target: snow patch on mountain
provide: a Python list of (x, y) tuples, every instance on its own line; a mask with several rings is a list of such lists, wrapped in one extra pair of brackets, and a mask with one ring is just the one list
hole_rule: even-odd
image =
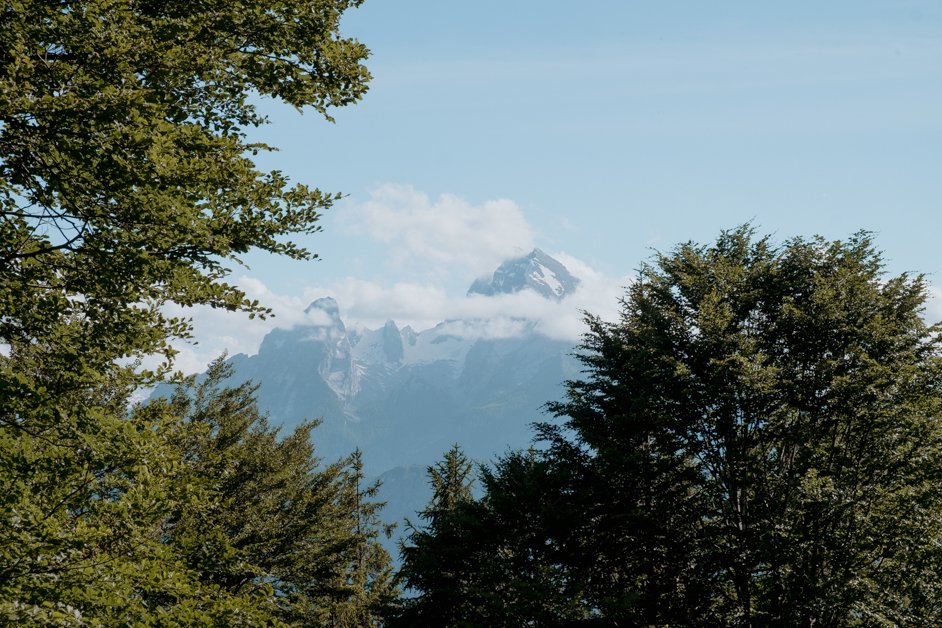
[(510, 294), (525, 290), (531, 290), (546, 298), (560, 300), (573, 293), (579, 285), (579, 279), (573, 276), (562, 263), (539, 249), (535, 249), (526, 256), (504, 261), (490, 277), (480, 278), (473, 283), (466, 294), (473, 295), (493, 296), (499, 294)]

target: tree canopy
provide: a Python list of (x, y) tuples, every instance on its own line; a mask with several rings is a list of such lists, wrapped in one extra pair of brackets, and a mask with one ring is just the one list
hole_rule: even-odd
[(9, 4), (0, 12), (0, 256), (2, 262), (0, 336), (5, 342), (49, 339), (57, 322), (69, 314), (84, 326), (83, 334), (112, 353), (157, 348), (169, 333), (185, 332), (178, 321), (165, 321), (156, 307), (166, 301), (265, 311), (223, 280), (229, 264), (254, 247), (304, 260), (313, 254), (280, 236), (316, 231), (319, 214), (336, 196), (290, 182), (279, 172), (259, 172), (251, 158), (269, 147), (246, 141), (246, 130), (266, 122), (253, 104), (260, 98), (273, 98), (327, 115), (330, 108), (353, 103), (363, 95), (369, 75), (362, 63), (369, 51), (361, 44), (338, 33), (342, 12), (361, 3), (357, 0), (293, 0), (183, 3), (162, 1), (98, 0), (53, 2), (26, 1)]
[[(546, 444), (528, 467), (512, 455), (490, 473), (482, 499), (456, 516), (441, 520), (432, 535), (459, 549), (447, 556), (454, 581), (468, 583), (466, 620), (526, 601), (512, 584), (527, 573), (540, 574), (555, 608), (574, 611), (568, 620), (558, 611), (548, 620), (535, 605), (516, 625), (559, 625), (567, 621), (608, 622), (629, 625), (934, 625), (940, 621), (940, 547), (942, 540), (942, 354), (938, 329), (922, 320), (928, 290), (921, 276), (887, 277), (868, 233), (859, 233), (844, 241), (796, 238), (777, 246), (748, 227), (725, 232), (712, 245), (685, 244), (642, 267), (623, 300), (620, 320), (608, 323), (590, 315), (581, 354), (586, 377), (569, 383), (566, 399), (547, 406), (563, 423), (542, 424), (539, 432)], [(480, 523), (520, 521), (520, 530), (496, 539), (488, 558), (476, 552)], [(435, 579), (412, 578), (428, 587), (424, 599), (433, 599)]]
[(266, 123), (254, 104), (261, 98), (272, 98), (328, 115), (330, 108), (353, 103), (364, 94), (369, 75), (362, 63), (369, 52), (362, 44), (339, 33), (340, 18), (357, 0), (296, 0), (234, 3), (213, 1), (195, 3), (90, 0), (79, 2), (15, 2), (0, 9), (0, 342), (18, 357), (0, 362), (0, 392), (19, 403), (5, 406), (7, 424), (25, 421), (27, 402), (41, 407), (115, 369), (115, 359), (160, 351), (171, 354), (167, 339), (188, 334), (188, 321), (164, 317), (160, 308), (169, 301), (182, 305), (205, 304), (264, 315), (265, 308), (225, 281), (230, 265), (253, 248), (302, 259), (315, 257), (287, 236), (318, 231), (318, 216), (337, 196), (289, 182), (281, 173), (258, 171), (251, 158), (269, 147), (246, 140), (246, 130)]
[(183, 2), (114, 0), (44, 2), (24, 0), (0, 7), (0, 484), (0, 619), (22, 625), (145, 623), (172, 611), (159, 600), (175, 600), (176, 621), (254, 622), (248, 609), (211, 605), (213, 597), (195, 593), (192, 576), (154, 533), (169, 514), (192, 504), (193, 494), (180, 488), (175, 475), (184, 471), (171, 438), (184, 417), (158, 411), (129, 413), (131, 394), (156, 378), (135, 361), (156, 351), (171, 357), (170, 339), (189, 335), (188, 321), (164, 316), (164, 304), (207, 305), (265, 315), (266, 309), (226, 282), (230, 267), (252, 248), (304, 260), (316, 257), (291, 238), (318, 230), (318, 216), (338, 197), (257, 168), (252, 159), (270, 147), (248, 141), (247, 132), (265, 123), (255, 104), (268, 97), (327, 116), (332, 108), (357, 102), (367, 89), (366, 47), (339, 32), (341, 16), (359, 0), (304, 0)]
[(205, 598), (246, 604), (267, 621), (279, 621), (292, 626), (370, 626), (378, 621), (395, 596), (389, 556), (376, 540), (384, 530), (376, 515), (382, 504), (374, 501), (375, 490), (364, 484), (359, 451), (347, 459), (323, 466), (315, 455), (310, 433), (317, 423), (305, 423), (283, 438), (259, 412), (255, 393), (257, 387), (248, 382), (231, 388), (224, 385), (232, 368), (219, 357), (200, 380), (178, 388), (171, 399), (159, 399), (137, 409), (142, 413), (166, 412), (184, 419), (172, 438), (182, 466), (175, 485), (196, 495), (194, 500), (181, 500), (161, 523), (162, 542), (170, 546), (170, 554), (196, 577)]

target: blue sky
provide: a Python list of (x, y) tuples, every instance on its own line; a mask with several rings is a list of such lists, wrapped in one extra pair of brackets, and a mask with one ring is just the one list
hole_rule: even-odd
[[(873, 230), (891, 272), (920, 271), (942, 286), (942, 259), (938, 254), (942, 171), (942, 3), (899, 0), (766, 3), (762, 2), (508, 1), (368, 0), (344, 19), (344, 31), (371, 47), (372, 87), (361, 104), (335, 112), (336, 124), (271, 103), (262, 103), (272, 122), (254, 135), (281, 148), (260, 164), (285, 171), (292, 179), (349, 195), (323, 218), (324, 231), (308, 241), (324, 260), (305, 264), (253, 254), (233, 277), (277, 308), (281, 324), (293, 324), (306, 301), (322, 294), (336, 295), (346, 316), (368, 325), (389, 318), (422, 326), (442, 316), (463, 314), (467, 284), (506, 257), (536, 246), (562, 257), (589, 278), (584, 295), (568, 307), (612, 313), (621, 287), (641, 261), (684, 240), (710, 242), (721, 230), (749, 221), (782, 239), (798, 235), (842, 238), (859, 229)], [(249, 352), (268, 327), (203, 312), (194, 315), (203, 347), (185, 357), (195, 364), (220, 347)], [(527, 311), (533, 304), (506, 303), (511, 312)]]

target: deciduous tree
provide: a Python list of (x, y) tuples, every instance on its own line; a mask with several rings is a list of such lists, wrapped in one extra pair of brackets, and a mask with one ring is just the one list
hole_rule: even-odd
[(252, 248), (301, 259), (315, 257), (289, 237), (318, 231), (317, 218), (337, 196), (288, 181), (281, 173), (259, 171), (251, 158), (269, 147), (248, 141), (246, 132), (266, 122), (254, 107), (259, 98), (272, 98), (327, 115), (331, 108), (356, 102), (366, 90), (365, 46), (339, 33), (340, 17), (359, 0), (293, 0), (183, 3), (162, 1), (98, 0), (51, 2), (25, 0), (0, 7), (0, 445), (0, 609), (12, 623), (93, 622), (140, 596), (133, 592), (171, 587), (180, 574), (161, 567), (160, 548), (145, 532), (176, 497), (164, 494), (171, 455), (163, 436), (167, 427), (155, 415), (140, 415), (137, 423), (126, 418), (127, 395), (151, 377), (133, 366), (133, 359), (158, 350), (170, 355), (169, 339), (188, 335), (188, 321), (164, 317), (160, 308), (167, 303), (208, 305), (262, 314), (267, 311), (225, 281), (231, 265)]

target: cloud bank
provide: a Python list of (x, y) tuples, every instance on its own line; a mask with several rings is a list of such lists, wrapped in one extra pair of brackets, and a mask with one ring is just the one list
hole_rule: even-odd
[(434, 199), (408, 185), (388, 184), (377, 187), (366, 202), (349, 207), (338, 217), (338, 225), (343, 232), (356, 235), (365, 235), (389, 248), (391, 255), (390, 262), (400, 266), (411, 263), (446, 271), (456, 267), (477, 274), (493, 270), (501, 261), (530, 251), (534, 246), (534, 234), (521, 209), (513, 201), (506, 199), (491, 200), (475, 205), (455, 195), (443, 194)]
[(273, 309), (274, 317), (249, 320), (247, 315), (202, 307), (195, 308), (167, 307), (167, 314), (192, 318), (196, 343), (177, 343), (176, 367), (186, 373), (203, 371), (208, 362), (223, 352), (255, 354), (264, 336), (275, 328), (322, 322), (310, 318), (321, 313), (305, 314), (304, 309), (316, 298), (331, 296), (338, 301), (344, 321), (351, 327), (375, 329), (389, 320), (420, 331), (448, 320), (455, 332), (474, 337), (504, 337), (519, 334), (528, 324), (552, 338), (571, 340), (575, 346), (584, 330), (583, 315), (587, 311), (612, 321), (617, 315), (618, 301), (630, 279), (626, 277), (606, 277), (564, 251), (547, 251), (581, 280), (576, 292), (560, 302), (550, 301), (530, 291), (489, 297), (464, 295), (467, 285), (457, 294), (442, 287), (457, 276), (461, 281), (493, 272), (502, 261), (529, 252), (535, 245), (534, 231), (515, 202), (503, 198), (475, 204), (449, 193), (434, 199), (406, 185), (383, 185), (376, 189), (367, 202), (350, 207), (339, 217), (340, 235), (367, 237), (376, 249), (385, 251), (387, 265), (408, 267), (418, 279), (387, 284), (352, 276), (339, 277), (321, 284), (304, 285), (295, 294), (280, 294), (268, 289), (263, 278), (246, 274), (235, 278), (235, 282), (248, 296)]
[[(169, 315), (191, 317), (198, 344), (178, 343), (177, 368), (189, 374), (204, 370), (208, 362), (223, 352), (255, 354), (264, 336), (274, 328), (323, 323), (321, 311), (303, 312), (313, 300), (330, 295), (338, 301), (343, 319), (350, 327), (376, 329), (389, 319), (420, 332), (447, 320), (454, 333), (475, 337), (506, 337), (518, 334), (531, 325), (547, 336), (577, 343), (585, 330), (583, 316), (587, 312), (613, 322), (619, 316), (619, 299), (633, 278), (628, 275), (616, 277), (604, 275), (565, 251), (546, 250), (581, 280), (576, 292), (561, 301), (549, 301), (530, 291), (488, 297), (464, 294), (468, 284), (458, 291), (444, 288), (455, 276), (462, 280), (492, 272), (502, 261), (528, 252), (535, 245), (535, 232), (516, 203), (503, 198), (475, 205), (455, 195), (445, 194), (434, 199), (406, 185), (383, 185), (376, 189), (367, 202), (347, 208), (340, 220), (340, 235), (365, 236), (390, 266), (408, 268), (417, 279), (389, 283), (346, 275), (318, 284), (303, 285), (294, 294), (281, 294), (268, 289), (263, 277), (241, 275), (234, 280), (248, 295), (274, 310), (274, 318), (249, 320), (245, 314), (207, 308), (166, 308)], [(931, 285), (924, 318), (930, 323), (942, 320), (942, 289)]]

